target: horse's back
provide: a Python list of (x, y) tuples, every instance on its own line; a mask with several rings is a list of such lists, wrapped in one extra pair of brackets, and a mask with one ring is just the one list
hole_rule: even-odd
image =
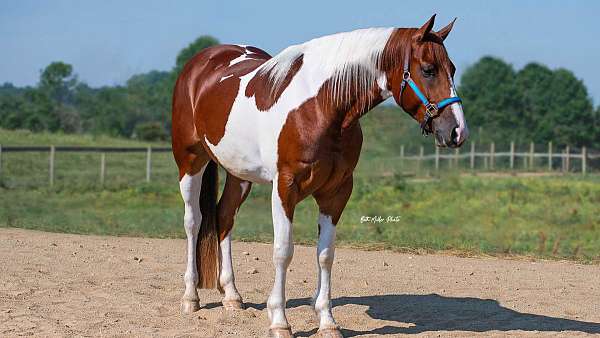
[(257, 48), (253, 47), (234, 45), (217, 45), (205, 49), (198, 53), (185, 65), (176, 82), (172, 102), (172, 135), (173, 149), (176, 160), (179, 164), (178, 158), (184, 158), (188, 152), (197, 152), (205, 148), (204, 137), (215, 145), (223, 136), (227, 119), (240, 88), (240, 78), (254, 70), (270, 58), (269, 54)]

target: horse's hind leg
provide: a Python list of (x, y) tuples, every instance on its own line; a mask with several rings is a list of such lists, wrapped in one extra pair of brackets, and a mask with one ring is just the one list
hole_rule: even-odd
[(219, 283), (224, 295), (222, 302), (225, 309), (240, 309), (242, 306), (242, 299), (235, 285), (235, 281), (232, 264), (231, 249), (231, 232), (234, 222), (235, 215), (246, 198), (251, 188), (251, 183), (240, 179), (228, 173), (227, 176), (223, 193), (218, 204), (218, 218), (221, 260), (221, 265), (219, 279)]
[(184, 275), (185, 289), (181, 306), (184, 313), (196, 312), (199, 308), (199, 299), (196, 287), (199, 281), (199, 276), (197, 268), (197, 248), (198, 236), (201, 224), (202, 217), (199, 204), (200, 193), (202, 184), (202, 177), (206, 168), (204, 164), (198, 172), (189, 174), (185, 173), (180, 181), (180, 190), (185, 205), (184, 224), (187, 240), (187, 260), (186, 271)]

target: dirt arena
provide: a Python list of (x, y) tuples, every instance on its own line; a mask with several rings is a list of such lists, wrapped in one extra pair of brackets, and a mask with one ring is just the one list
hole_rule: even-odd
[[(179, 314), (179, 301), (182, 294), (185, 244), (183, 240), (67, 235), (15, 229), (0, 229), (0, 336), (87, 336), (264, 337), (268, 326), (265, 304), (273, 279), (270, 244), (234, 243), (234, 263), (238, 287), (246, 303), (246, 309), (229, 313), (220, 308), (220, 295), (214, 290), (200, 292), (202, 310), (190, 315)], [(416, 255), (387, 252), (368, 252), (350, 249), (337, 249), (333, 284), (334, 314), (346, 337), (400, 336), (407, 335), (443, 337), (500, 336), (581, 336), (600, 333), (600, 267), (564, 262), (513, 260), (490, 258), (464, 258), (441, 255)], [(288, 277), (288, 318), (297, 337), (307, 337), (315, 334), (318, 325), (309, 305), (316, 281), (315, 248), (297, 246)]]

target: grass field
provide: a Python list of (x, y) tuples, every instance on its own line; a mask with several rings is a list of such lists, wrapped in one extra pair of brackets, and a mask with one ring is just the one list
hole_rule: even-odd
[[(356, 176), (354, 192), (338, 228), (338, 238), (343, 244), (404, 250), (448, 250), (478, 254), (512, 254), (600, 261), (600, 178), (596, 176), (513, 177), (482, 177), (445, 172), (426, 180), (410, 180), (404, 174), (407, 168), (398, 168), (392, 163), (385, 164), (377, 159), (392, 151), (394, 144), (381, 135), (390, 133), (384, 116), (365, 125), (365, 148)], [(60, 232), (161, 237), (183, 237), (181, 200), (179, 196), (175, 167), (170, 153), (153, 155), (153, 183), (144, 183), (145, 154), (107, 154), (107, 181), (105, 186), (99, 186), (97, 178), (98, 154), (57, 154), (56, 183), (53, 189), (47, 187), (47, 154), (29, 156), (12, 153), (3, 155), (2, 176), (0, 180), (0, 226), (26, 228)], [(236, 221), (234, 237), (240, 240), (270, 241), (272, 235), (269, 195), (269, 186), (255, 186)], [(104, 137), (40, 134), (0, 131), (0, 143), (17, 145), (34, 144), (117, 146), (144, 146), (148, 143)], [(306, 200), (297, 207), (293, 234), (298, 243), (314, 243), (317, 237), (317, 211), (313, 200)], [(364, 216), (382, 216), (382, 221), (364, 221)]]

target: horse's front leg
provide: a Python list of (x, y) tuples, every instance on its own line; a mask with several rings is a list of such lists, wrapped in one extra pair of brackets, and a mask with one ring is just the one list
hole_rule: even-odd
[(319, 319), (319, 335), (322, 337), (342, 337), (341, 332), (332, 315), (331, 296), (331, 275), (334, 258), (335, 248), (336, 225), (349, 198), (352, 190), (352, 176), (341, 184), (333, 188), (323, 191), (318, 191), (314, 195), (320, 210), (318, 223), (319, 227), (319, 240), (317, 250), (317, 258), (318, 272), (317, 287), (315, 295), (313, 299), (313, 307)]
[(292, 206), (293, 196), (291, 196), (290, 187), (285, 180), (277, 175), (273, 182), (272, 199), (272, 213), (274, 230), (273, 261), (275, 269), (275, 276), (273, 288), (267, 302), (267, 311), (271, 323), (269, 333), (270, 337), (292, 337), (291, 329), (285, 314), (286, 299), (285, 292), (286, 275), (287, 269), (292, 259), (294, 249), (292, 235), (292, 226), (293, 212), (295, 205)]

